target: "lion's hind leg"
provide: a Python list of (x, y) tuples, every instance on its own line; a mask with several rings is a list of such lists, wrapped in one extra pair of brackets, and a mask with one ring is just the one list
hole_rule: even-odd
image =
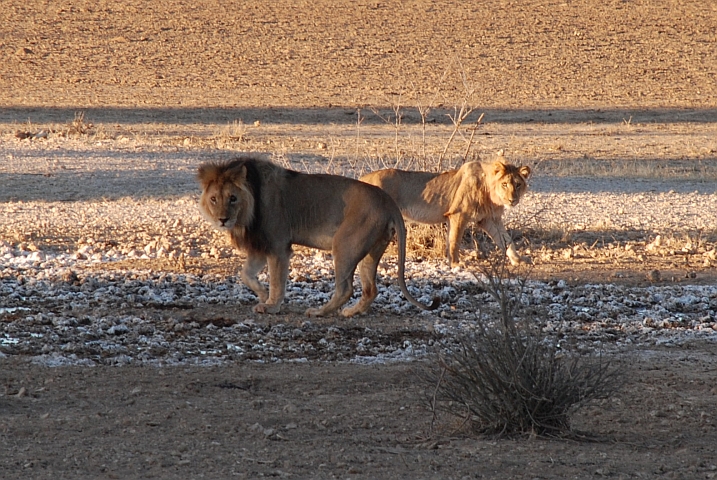
[(335, 290), (330, 300), (320, 308), (310, 308), (305, 311), (305, 314), (310, 317), (326, 316), (336, 311), (345, 303), (349, 300), (353, 292), (353, 276), (358, 261), (343, 259), (335, 250), (333, 251), (335, 270)]
[(359, 272), (362, 288), (362, 296), (358, 303), (350, 307), (345, 307), (340, 314), (345, 317), (366, 313), (369, 309), (372, 303), (378, 294), (378, 290), (376, 284), (376, 277), (378, 265), (390, 241), (387, 239), (381, 239), (374, 245), (369, 253), (364, 258), (359, 265)]
[[(323, 316), (331, 314), (336, 311), (351, 298), (353, 291), (353, 278), (357, 265), (367, 253), (361, 246), (357, 246), (357, 241), (363, 239), (356, 233), (363, 227), (356, 225), (348, 225), (344, 224), (334, 236), (332, 248), (332, 255), (334, 260), (335, 280), (335, 290), (330, 300), (320, 308), (310, 308), (304, 313), (308, 316)], [(358, 245), (363, 245), (361, 240)]]

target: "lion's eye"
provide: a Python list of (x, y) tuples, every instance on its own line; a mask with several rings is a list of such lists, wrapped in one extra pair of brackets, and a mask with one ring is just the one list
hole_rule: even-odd
[(230, 203), (233, 204), (237, 202), (237, 197), (235, 195), (231, 195), (229, 198)]
[(508, 184), (506, 183), (502, 183), (502, 188), (506, 189), (508, 188)]
[(210, 197), (210, 202), (214, 205), (216, 204), (216, 200), (217, 201), (215, 196), (211, 196), (213, 197)]

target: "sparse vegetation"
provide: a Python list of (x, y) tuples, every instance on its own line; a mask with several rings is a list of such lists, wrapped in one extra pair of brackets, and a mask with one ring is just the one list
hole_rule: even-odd
[(717, 163), (713, 161), (703, 161), (699, 159), (679, 160), (636, 159), (602, 160), (592, 158), (584, 158), (572, 160), (561, 160), (542, 162), (540, 166), (543, 173), (554, 176), (598, 177), (603, 178), (659, 179), (704, 180), (709, 181), (717, 179)]
[(91, 133), (94, 125), (85, 121), (85, 111), (80, 111), (75, 113), (73, 120), (63, 133), (67, 136), (76, 136), (87, 135)]
[[(2, 478), (234, 478), (710, 478), (716, 475), (713, 446), (717, 441), (717, 407), (715, 403), (717, 280), (715, 166), (717, 162), (717, 64), (713, 61), (717, 27), (712, 2), (416, 2), (406, 5), (390, 2), (64, 2), (44, 4), (3, 1), (3, 59), (0, 77), (0, 255), (3, 265), (0, 307)], [(506, 219), (525, 253), (536, 261), (527, 290), (531, 307), (549, 309), (550, 328), (574, 330), (586, 349), (603, 341), (636, 353), (629, 388), (570, 415), (570, 427), (606, 439), (602, 442), (520, 441), (429, 435), (430, 415), (417, 403), (422, 389), (408, 373), (424, 360), (402, 362), (454, 333), (470, 330), (482, 308), (488, 330), (501, 326), (497, 309), (482, 285), (471, 282), (477, 263), (466, 237), (465, 267), (449, 271), (443, 256), (443, 227), (418, 226), (408, 272), (422, 294), (439, 289), (447, 304), (436, 316), (397, 312), (392, 287), (384, 285), (371, 315), (351, 321), (334, 318), (307, 322), (300, 308), (280, 316), (256, 316), (238, 274), (240, 260), (198, 215), (195, 175), (199, 162), (254, 152), (303, 172), (333, 171), (356, 178), (368, 168), (388, 166), (433, 171), (454, 127), (449, 116), (465, 94), (451, 56), (460, 56), (478, 91), (442, 162), (445, 170), (504, 148), (511, 162), (536, 166), (528, 197)], [(333, 280), (328, 258), (307, 248), (294, 251), (288, 283), (296, 303), (325, 298)], [(369, 104), (393, 118), (393, 92), (402, 92), (397, 150), (395, 122), (386, 124), (372, 114)], [(79, 109), (96, 128), (85, 134), (62, 136)], [(449, 423), (443, 410), (437, 420), (440, 426), (477, 425), (464, 409)], [(395, 274), (390, 254), (378, 272), (388, 284)], [(542, 323), (542, 312), (521, 312), (532, 326)], [(477, 228), (473, 238), (487, 251), (495, 249)], [(533, 222), (530, 213), (545, 206), (545, 214)], [(472, 130), (481, 112), (486, 112), (478, 130)]]
[(440, 259), (441, 261), (445, 261), (446, 253), (446, 226), (443, 224), (431, 225), (407, 222), (407, 234), (410, 241), (407, 245), (407, 250), (414, 254), (426, 258)]
[(510, 435), (565, 435), (571, 433), (570, 417), (576, 410), (592, 401), (610, 396), (620, 387), (623, 378), (619, 370), (601, 356), (581, 354), (565, 346), (570, 342), (545, 332), (539, 312), (526, 312), (520, 301), (525, 284), (525, 277), (519, 277), (510, 269), (501, 255), (494, 255), (481, 271), (482, 286), (498, 304), (494, 312), (480, 312), (473, 332), (445, 343), (437, 350), (430, 364), (419, 373), (427, 383), (430, 408), (434, 412), (442, 411), (459, 418), (475, 432), (485, 434)]
[(247, 127), (241, 119), (235, 120), (230, 124), (225, 127), (219, 135), (219, 139), (223, 140), (227, 144), (232, 144), (244, 142), (246, 139)]

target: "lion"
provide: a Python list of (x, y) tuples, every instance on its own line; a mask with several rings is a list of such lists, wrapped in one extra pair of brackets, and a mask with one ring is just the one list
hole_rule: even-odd
[[(390, 196), (378, 188), (346, 177), (323, 174), (306, 174), (282, 168), (268, 161), (246, 157), (241, 157), (225, 163), (206, 163), (199, 167), (197, 177), (202, 189), (199, 205), (200, 211), (215, 228), (228, 233), (234, 246), (245, 251), (247, 258), (241, 270), (241, 279), (260, 299), (253, 309), (258, 313), (278, 313), (283, 302), (293, 244), (332, 251), (337, 286), (330, 300), (320, 308), (308, 308), (306, 316), (326, 316), (336, 311), (352, 297), (354, 272), (361, 261), (359, 274), (362, 286), (362, 298), (353, 306), (344, 308), (341, 313), (345, 318), (366, 312), (377, 295), (376, 278), (378, 264), (390, 241), (396, 236), (398, 245), (398, 283), (403, 294), (410, 303), (427, 311), (437, 308), (440, 303), (436, 298), (429, 307), (415, 300), (407, 290), (404, 277), (405, 263), (406, 229), (400, 211)], [(269, 291), (258, 281), (257, 274), (268, 263)]]
[(527, 189), (527, 180), (531, 172), (530, 167), (513, 165), (497, 160), (491, 163), (467, 162), (458, 169), (445, 172), (440, 174), (436, 173), (390, 169), (376, 171), (362, 176), (359, 180), (379, 187), (388, 193), (396, 202), (405, 218), (416, 222), (428, 224), (448, 223), (448, 236), (446, 254), (452, 267), (459, 266), (459, 244), (469, 220), (474, 220), (492, 239), (514, 265), (529, 260), (519, 256), (502, 220), (504, 208), (515, 206)]

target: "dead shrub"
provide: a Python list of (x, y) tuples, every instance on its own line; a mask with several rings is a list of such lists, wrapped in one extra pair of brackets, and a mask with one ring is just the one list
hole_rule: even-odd
[(407, 243), (409, 251), (427, 258), (445, 258), (446, 246), (446, 230), (445, 225), (441, 224), (431, 225), (416, 223), (409, 223), (407, 226), (408, 235), (410, 239)]
[(443, 344), (435, 353), (432, 361), (418, 375), (430, 385), (427, 391), (430, 407), (434, 413), (441, 411), (460, 418), (476, 433), (499, 435), (517, 435), (521, 434), (559, 436), (571, 433), (570, 419), (577, 409), (589, 402), (610, 396), (621, 386), (623, 376), (618, 369), (600, 355), (581, 355), (564, 345), (571, 343), (545, 332), (538, 313), (528, 314), (519, 302), (526, 281), (511, 275), (505, 262), (499, 255), (490, 258), (489, 265), (482, 273), (483, 287), (498, 303), (498, 307), (493, 313), (481, 312), (472, 333)]
[(65, 136), (80, 136), (89, 134), (94, 127), (94, 125), (90, 123), (85, 123), (85, 116), (84, 112), (80, 111), (75, 113), (74, 118), (72, 122), (67, 128), (65, 132), (64, 131)]
[[(406, 222), (407, 234), (407, 251), (414, 255), (432, 259), (445, 260), (447, 248), (447, 224), (424, 224), (413, 222)], [(493, 251), (495, 246), (490, 238), (481, 228), (472, 223), (465, 231), (461, 243), (461, 258), (471, 257), (476, 258), (486, 258)]]

